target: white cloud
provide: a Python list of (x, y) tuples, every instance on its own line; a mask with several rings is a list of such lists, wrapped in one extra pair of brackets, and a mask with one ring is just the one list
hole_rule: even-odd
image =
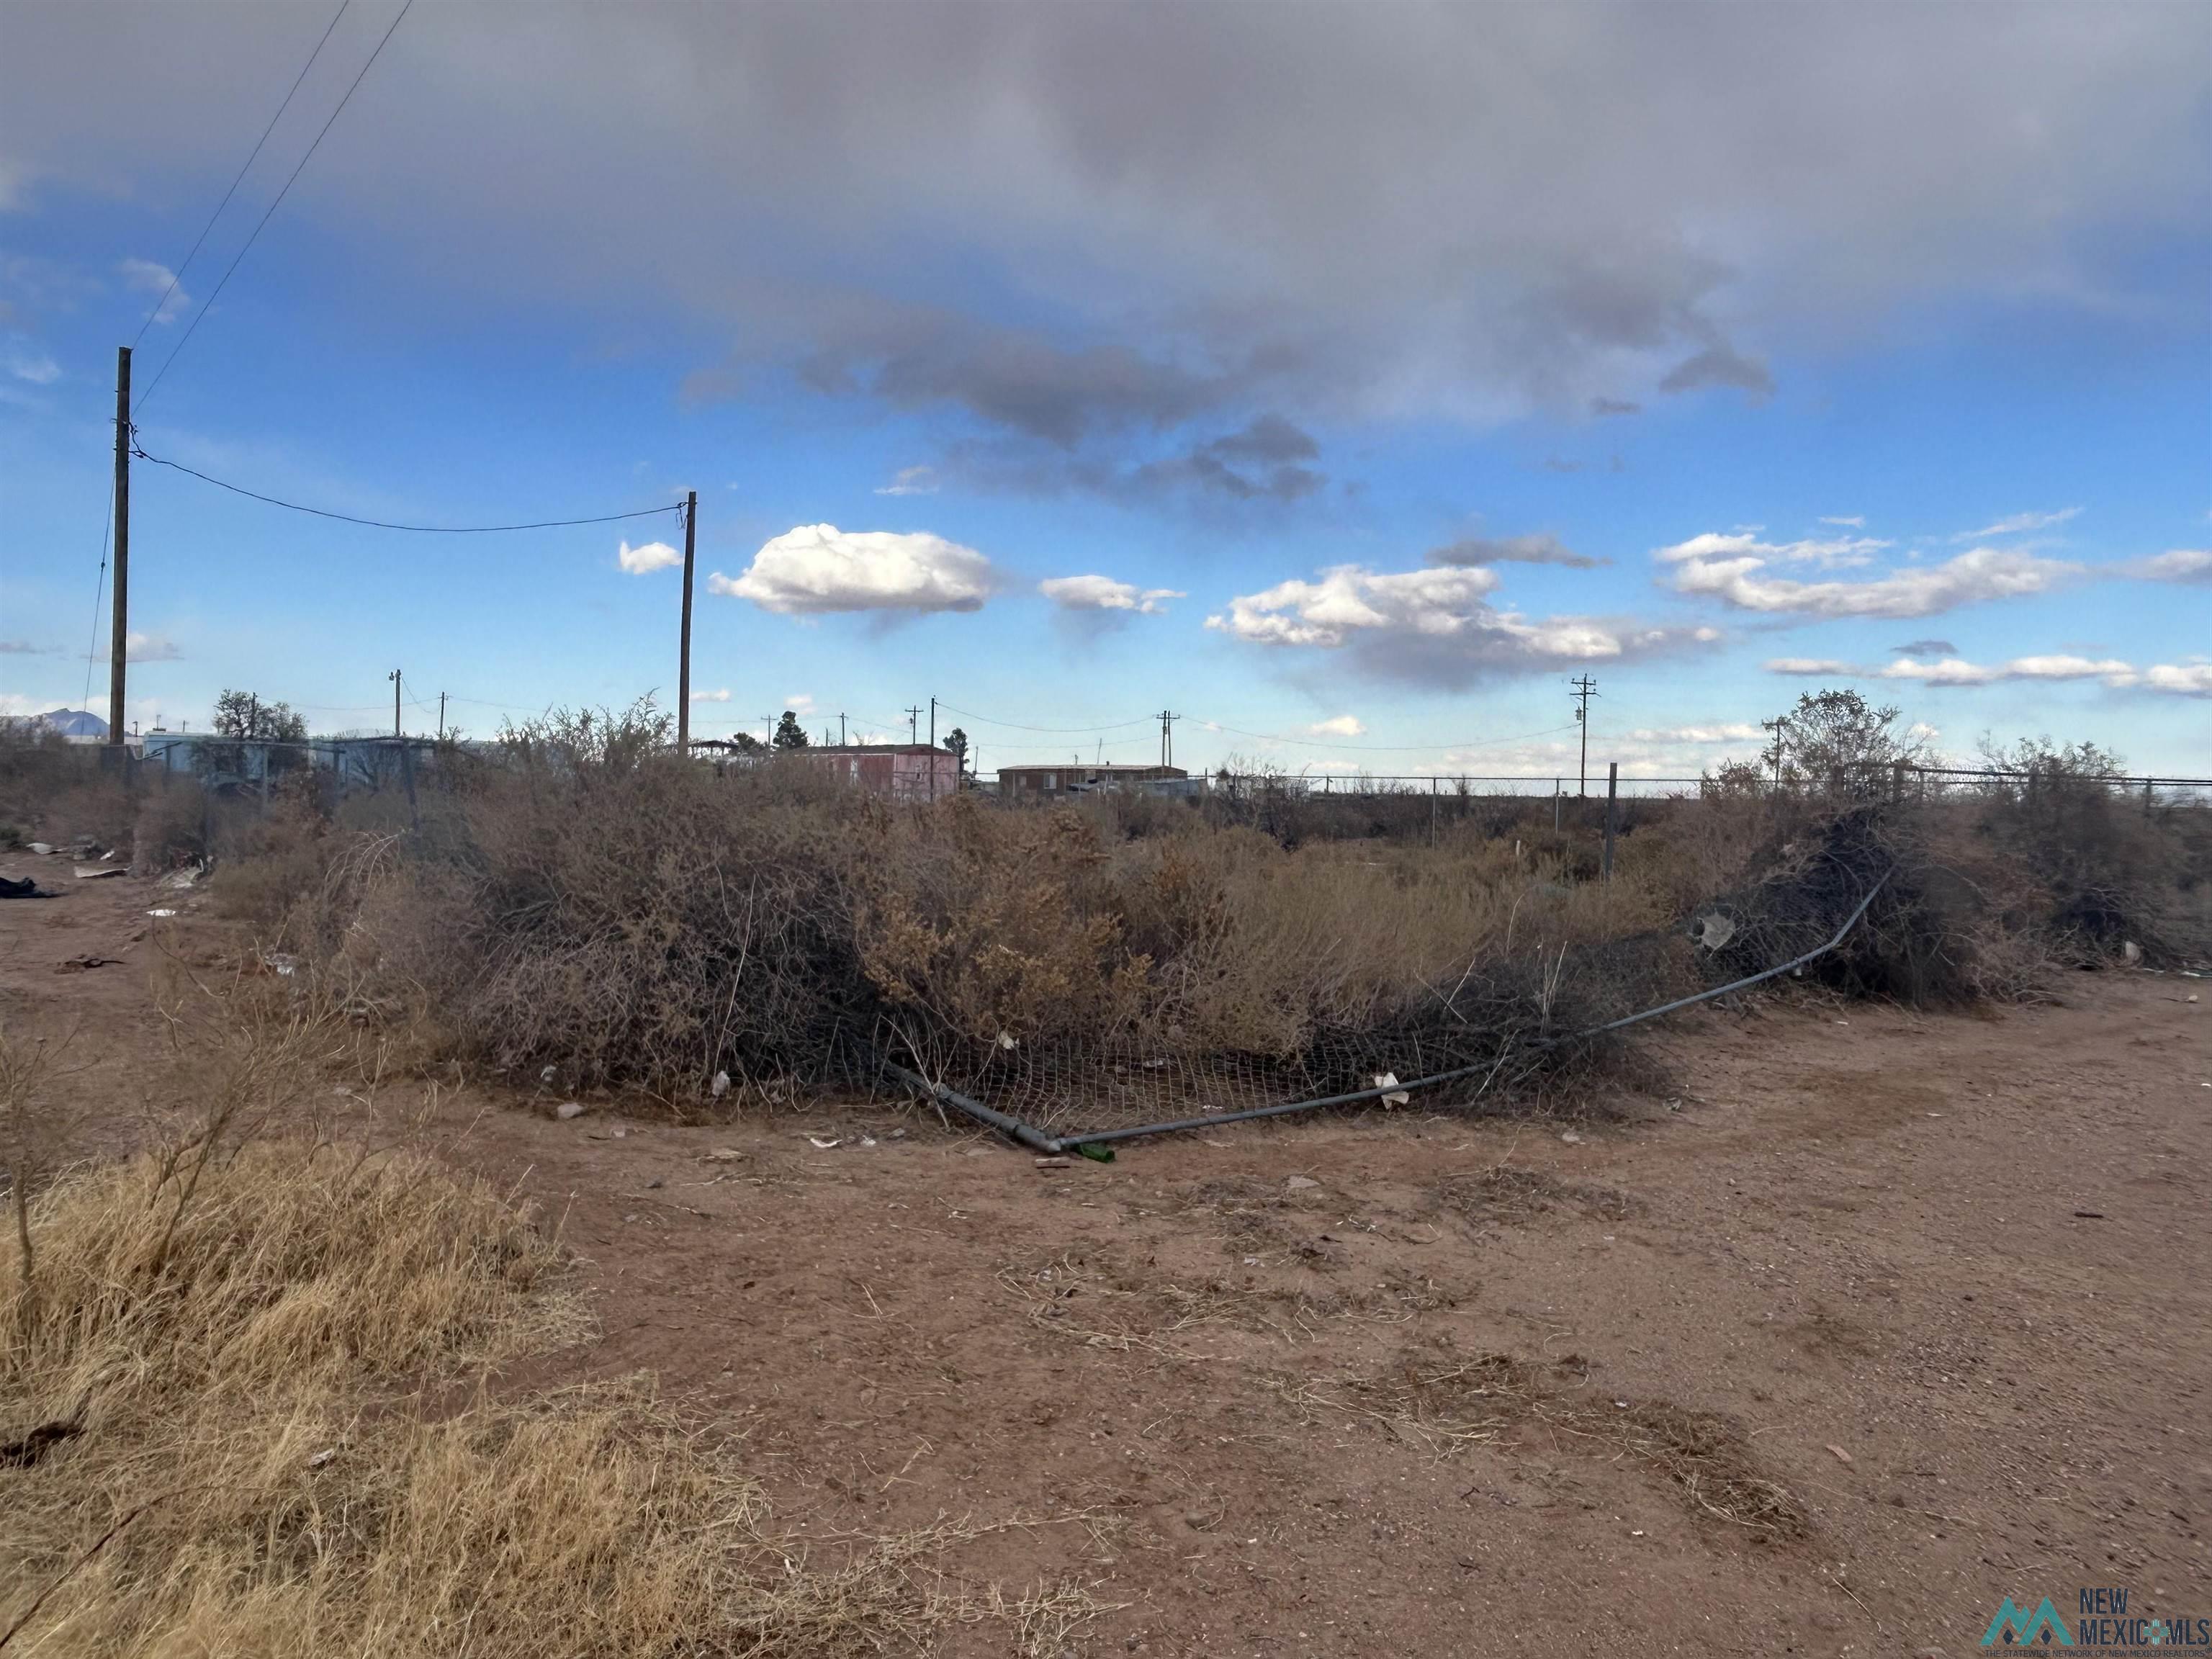
[(939, 487), (934, 469), (927, 465), (917, 465), (901, 469), (889, 485), (878, 488), (875, 492), (879, 495), (898, 496), (935, 494)]
[(690, 693), (690, 701), (694, 703), (708, 702), (719, 703), (728, 703), (732, 699), (732, 693), (726, 687), (712, 690), (696, 690)]
[(2130, 664), (2118, 659), (2093, 659), (2066, 654), (2018, 658), (2000, 665), (1978, 665), (1954, 657), (1930, 663), (1901, 659), (1874, 672), (1876, 678), (1913, 681), (1934, 686), (1980, 685), (2010, 680), (2065, 681), (2099, 678), (2115, 688), (2134, 684), (2136, 672)]
[(179, 287), (173, 287), (177, 277), (167, 266), (152, 261), (125, 258), (118, 266), (130, 289), (149, 296), (164, 296), (151, 321), (158, 325), (168, 325), (190, 304), (190, 295)]
[(2154, 665), (2144, 672), (2143, 683), (2148, 689), (2171, 694), (2196, 697), (2212, 697), (2212, 662), (2194, 662), (2185, 665)]
[(1812, 677), (1826, 675), (1856, 676), (1864, 672), (1845, 662), (1832, 659), (1780, 658), (1769, 660), (1765, 665), (1767, 672), (1778, 674)]
[(2212, 550), (2175, 550), (2129, 562), (2119, 567), (2123, 574), (2140, 580), (2198, 585), (2212, 583)]
[(1890, 541), (1864, 537), (1801, 540), (1787, 543), (1766, 543), (1757, 540), (1758, 526), (1746, 526), (1729, 533), (1707, 532), (1656, 551), (1654, 556), (1670, 563), (1749, 558), (1765, 563), (1777, 560), (1814, 563), (1823, 568), (1863, 566), (1870, 562), (1872, 555), (1893, 546)]
[(2004, 518), (1977, 529), (1959, 533), (1950, 538), (1955, 542), (1973, 541), (1990, 537), (2016, 535), (2051, 528), (2063, 524), (2079, 515), (2082, 509), (2076, 507), (2050, 512), (2024, 512)]
[(58, 379), (62, 371), (52, 357), (27, 337), (17, 332), (7, 336), (0, 356), (3, 356), (9, 373), (16, 378), (34, 385), (46, 386)]
[(1316, 583), (1294, 578), (1252, 595), (1232, 598), (1228, 614), (1208, 617), (1206, 626), (1245, 640), (1264, 644), (1336, 648), (1361, 630), (1404, 631), (1436, 635), (1454, 633), (1492, 611), (1482, 597), (1499, 585), (1497, 574), (1485, 567), (1443, 568), (1392, 574), (1371, 572), (1357, 564), (1324, 569)]
[(925, 532), (846, 532), (825, 524), (799, 526), (764, 544), (744, 574), (734, 580), (716, 571), (708, 580), (710, 592), (750, 600), (765, 610), (783, 614), (817, 614), (870, 611), (970, 611), (979, 609), (999, 586), (998, 573), (978, 551)]
[(783, 708), (801, 715), (812, 714), (815, 709), (815, 701), (811, 694), (801, 692), (787, 694), (783, 702)]
[(1183, 592), (1162, 588), (1141, 590), (1133, 585), (1097, 574), (1047, 579), (1038, 583), (1039, 592), (1057, 606), (1069, 611), (1115, 611), (1148, 615), (1162, 614), (1166, 608), (1162, 601), (1188, 597)]
[(146, 663), (181, 659), (183, 653), (174, 643), (165, 637), (141, 632), (131, 632), (126, 635), (126, 661), (136, 663)]
[(1632, 730), (1626, 736), (1632, 743), (1657, 745), (1713, 745), (1760, 740), (1766, 735), (1760, 726), (1752, 722), (1722, 722), (1711, 724)]
[(1972, 603), (2046, 592), (2081, 572), (2080, 566), (2021, 552), (1978, 547), (1935, 567), (1899, 571), (1860, 581), (1806, 581), (1759, 574), (1776, 553), (1796, 557), (1790, 550), (1753, 543), (1741, 551), (1733, 545), (1748, 538), (1707, 534), (1656, 551), (1655, 557), (1673, 567), (1670, 585), (1680, 592), (1715, 598), (1733, 607), (1763, 613), (1793, 613), (1826, 617), (1872, 617), (1899, 618), (1925, 617)]
[(1314, 736), (1354, 738), (1364, 735), (1368, 729), (1356, 716), (1344, 714), (1317, 722), (1309, 726), (1308, 731)]
[(1954, 657), (1933, 662), (1899, 659), (1884, 666), (1856, 665), (1838, 660), (1787, 658), (1771, 659), (1765, 665), (1768, 672), (1795, 677), (1832, 677), (1911, 682), (1935, 688), (1977, 687), (2017, 682), (2060, 683), (2095, 680), (2113, 690), (2143, 690), (2190, 696), (2212, 696), (2212, 664), (2154, 665), (2142, 670), (2120, 659), (2093, 659), (2066, 653), (2018, 657), (2002, 663), (1979, 664)]
[(1252, 643), (1291, 648), (1350, 649), (1358, 665), (1378, 678), (1444, 684), (1464, 684), (1487, 674), (1518, 672), (1654, 653), (1717, 638), (1717, 630), (1654, 628), (1614, 619), (1573, 616), (1530, 619), (1487, 601), (1500, 579), (1488, 566), (1442, 567), (1391, 573), (1348, 564), (1325, 568), (1316, 580), (1293, 579), (1258, 592), (1233, 598), (1226, 612), (1207, 617), (1206, 627)]
[(1834, 526), (1856, 529), (1863, 528), (1866, 521), (1863, 515), (1839, 516), (1824, 516), (1820, 519), (1820, 523)]
[(618, 566), (624, 573), (640, 574), (682, 565), (683, 554), (665, 543), (650, 542), (634, 548), (625, 540), (618, 544)]

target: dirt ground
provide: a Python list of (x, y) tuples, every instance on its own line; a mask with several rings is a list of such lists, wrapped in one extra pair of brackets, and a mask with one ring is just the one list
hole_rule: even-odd
[[(1238, 1128), (1126, 1146), (1115, 1164), (1041, 1170), (1030, 1155), (892, 1103), (684, 1128), (595, 1108), (571, 1122), (550, 1115), (556, 1097), (466, 1093), (444, 1103), (447, 1154), (545, 1206), (596, 1288), (601, 1335), (532, 1365), (517, 1384), (656, 1371), (665, 1393), (748, 1437), (781, 1521), (823, 1541), (959, 1516), (1013, 1525), (957, 1553), (951, 1566), (1007, 1583), (1074, 1577), (1115, 1609), (1068, 1638), (1068, 1651), (1161, 1656), (1967, 1654), (2004, 1596), (2071, 1609), (2078, 1586), (2127, 1586), (2141, 1613), (2212, 1614), (2212, 1249), (2206, 1230), (2212, 1147), (2212, 981), (2119, 972), (2072, 978), (2063, 1004), (1973, 1018), (1801, 1001), (1681, 1016), (1647, 1038), (1674, 1079), (1662, 1097), (1595, 1099), (1579, 1122), (1462, 1121), (1418, 1110)], [(85, 1153), (117, 1151), (166, 1106), (149, 926), (213, 939), (204, 913), (149, 923), (155, 890), (135, 877), (70, 884), (58, 859), (0, 861), (71, 889), (58, 900), (0, 903), (0, 1013), (19, 1030), (77, 1031), (67, 1091)]]

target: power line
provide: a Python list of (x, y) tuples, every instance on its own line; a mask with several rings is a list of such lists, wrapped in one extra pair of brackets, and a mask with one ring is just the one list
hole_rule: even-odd
[(1568, 725), (1512, 736), (1463, 742), (1451, 741), (1409, 744), (1347, 744), (1323, 738), (1291, 737), (1246, 731), (1196, 717), (1206, 728), (1265, 741), (1285, 743), (1296, 745), (1357, 751), (1387, 752), (1413, 752), (1437, 750), (1461, 750), (1501, 746), (1571, 729)]
[(1030, 726), (996, 720), (940, 702), (939, 707), (987, 725), (1024, 731), (1059, 734), (1085, 734), (1116, 731), (1130, 726), (1150, 726), (1159, 719), (1156, 714), (1107, 725), (1064, 728)]
[(81, 703), (88, 714), (88, 696), (99, 631), (100, 600), (105, 590), (105, 574), (110, 539), (113, 526), (113, 484), (111, 481), (111, 492), (104, 520), (103, 535), (96, 585), (91, 634), (88, 647), (86, 675)]
[(134, 350), (179, 284), (183, 274), (200, 250), (214, 226), (232, 199), (343, 15), (350, 0), (343, 0), (315, 47), (222, 199), (183, 260), (173, 271), (167, 286), (133, 339)]
[[(1333, 739), (1253, 732), (1189, 715), (1207, 730), (1249, 738), (1256, 740), (1356, 752), (1423, 752), (1437, 750), (1459, 750), (1502, 746), (1573, 729), (1568, 725), (1511, 736), (1469, 741), (1392, 744), (1346, 743)], [(996, 720), (940, 702), (939, 707), (989, 726), (1055, 735), (1094, 734), (1155, 725), (1162, 720), (1159, 714), (1107, 725), (1066, 727), (1036, 726)], [(1121, 744), (1134, 741), (1133, 738), (1109, 739)], [(1030, 749), (1042, 749), (1047, 745), (1030, 745)]]
[(143, 393), (140, 394), (136, 408), (143, 408), (185, 347), (283, 199), (412, 6), (414, 0), (407, 0), (346, 91), (225, 272)]
[(382, 521), (312, 507), (281, 499), (231, 483), (176, 462), (152, 455), (134, 443), (131, 453), (136, 458), (184, 473), (224, 489), (270, 505), (319, 517), (371, 527), (418, 533), (458, 534), (493, 533), (607, 523), (683, 511), (681, 503), (616, 514), (544, 521), (481, 526), (435, 526)]

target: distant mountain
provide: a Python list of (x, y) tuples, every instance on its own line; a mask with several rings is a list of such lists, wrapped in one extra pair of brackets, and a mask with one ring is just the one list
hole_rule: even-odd
[(31, 719), (67, 737), (105, 738), (109, 732), (106, 720), (87, 711), (58, 708)]

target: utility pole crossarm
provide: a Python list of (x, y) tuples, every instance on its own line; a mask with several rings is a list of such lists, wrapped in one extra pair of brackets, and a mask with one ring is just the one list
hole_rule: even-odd
[(1569, 684), (1577, 702), (1575, 719), (1580, 728), (1580, 767), (1578, 794), (1586, 798), (1588, 792), (1588, 768), (1589, 701), (1597, 695), (1595, 680), (1585, 673)]

